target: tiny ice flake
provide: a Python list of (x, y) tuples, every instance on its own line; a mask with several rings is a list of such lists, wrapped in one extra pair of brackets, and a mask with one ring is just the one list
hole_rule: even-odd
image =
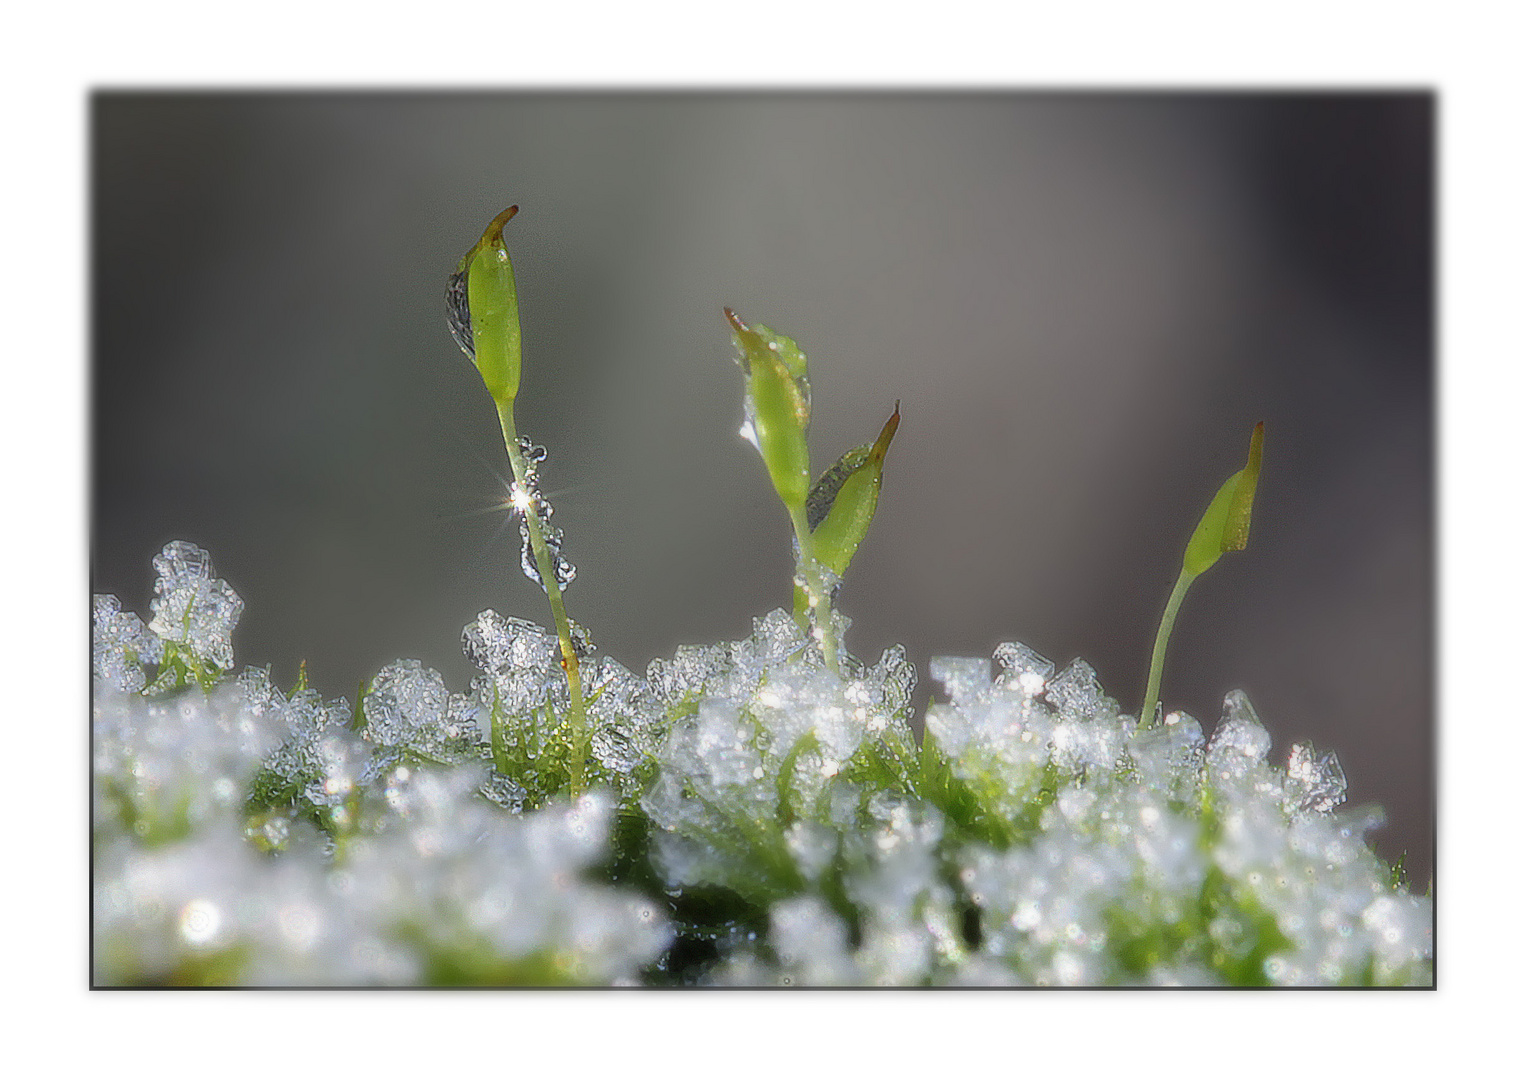
[(1253, 766), (1264, 761), (1271, 744), (1270, 736), (1260, 722), (1246, 695), (1241, 691), (1235, 690), (1226, 695), (1222, 717), (1207, 747), (1208, 764), (1225, 778), (1241, 778), (1247, 776)]
[(1285, 800), (1290, 811), (1328, 812), (1345, 800), (1346, 777), (1334, 753), (1326, 752), (1317, 755), (1309, 742), (1299, 742), (1292, 747), (1284, 787)]
[(1046, 683), (1044, 697), (1064, 716), (1079, 719), (1100, 719), (1113, 716), (1117, 711), (1116, 702), (1104, 695), (1093, 667), (1078, 658), (1074, 660)]
[(1055, 668), (1054, 663), (1023, 644), (1016, 642), (1006, 642), (998, 645), (993, 655), (1000, 671), (994, 684), (999, 688), (1008, 688), (1028, 697), (1034, 697), (1042, 693)]

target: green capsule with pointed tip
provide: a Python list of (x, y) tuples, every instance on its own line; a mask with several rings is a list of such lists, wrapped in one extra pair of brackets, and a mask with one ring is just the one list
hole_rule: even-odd
[(728, 307), (723, 310), (732, 327), (738, 362), (746, 377), (744, 436), (758, 449), (778, 494), (787, 506), (798, 509), (804, 506), (811, 483), (807, 441), (811, 407), (806, 357), (793, 340), (762, 326), (748, 326)]
[[(842, 577), (867, 532), (877, 508), (885, 457), (900, 421), (899, 401), (874, 442), (848, 450), (813, 486), (807, 498), (806, 515), (817, 559), (835, 575)], [(794, 608), (797, 615), (803, 614), (808, 604), (804, 592), (797, 586), (795, 590)]]
[(835, 574), (842, 575), (866, 534), (877, 507), (885, 457), (900, 421), (898, 400), (875, 442), (851, 449), (816, 482), (807, 499), (807, 520), (812, 530), (817, 558)]
[(449, 282), (446, 294), (448, 324), (455, 340), (477, 367), (488, 391), (501, 408), (511, 404), (518, 390), (521, 370), (521, 335), (515, 278), (503, 237), (503, 228), (518, 211), (517, 205), (508, 208), (491, 221), (475, 246), (463, 256)]
[(1228, 479), (1221, 487), (1192, 535), (1184, 555), (1183, 568), (1193, 575), (1201, 574), (1214, 564), (1224, 552), (1243, 549), (1247, 546), (1252, 507), (1261, 466), (1264, 432), (1264, 422), (1258, 422), (1252, 433), (1247, 465)]

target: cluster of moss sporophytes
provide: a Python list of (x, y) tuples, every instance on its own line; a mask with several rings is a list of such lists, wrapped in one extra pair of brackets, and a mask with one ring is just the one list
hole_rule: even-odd
[(494, 399), (514, 477), (508, 505), (521, 526), (523, 571), (546, 591), (552, 628), (486, 610), (462, 631), (476, 677), (461, 691), (415, 659), (390, 663), (347, 699), (324, 700), (305, 679), (283, 692), (262, 668), (234, 669), (231, 636), (243, 604), (197, 546), (177, 540), (155, 559), (158, 582), (148, 625), (107, 595), (94, 598), (94, 977), (99, 984), (398, 985), (714, 984), (771, 985), (1429, 985), (1432, 980), (1431, 905), (1370, 851), (1365, 835), (1383, 821), (1376, 808), (1342, 809), (1346, 780), (1335, 757), (1300, 742), (1283, 765), (1266, 761), (1271, 740), (1244, 694), (1232, 692), (1210, 737), (1192, 716), (1157, 708), (1166, 643), (1187, 585), (1227, 551), (1245, 548), (1264, 434), (1256, 424), (1246, 466), (1225, 482), (1193, 534), (1159, 629), (1140, 713), (1123, 712), (1080, 659), (1060, 668), (1016, 641), (1000, 644), (990, 659), (934, 658), (929, 671), (947, 699), (928, 705), (918, 738), (911, 704), (918, 673), (897, 645), (869, 664), (847, 651), (835, 593), (874, 517), (900, 402), (873, 441), (848, 451), (813, 482), (807, 442), (812, 403), (806, 355), (793, 340), (726, 310), (744, 379), (744, 435), (757, 450), (794, 530), (794, 604), (759, 618), (745, 640), (681, 648), (636, 674), (602, 653), (567, 613), (563, 593), (574, 574), (537, 477), (545, 453), (516, 430), (513, 408), (522, 370), (517, 291), (502, 231), (515, 207), (495, 218), (449, 279), (450, 328)]

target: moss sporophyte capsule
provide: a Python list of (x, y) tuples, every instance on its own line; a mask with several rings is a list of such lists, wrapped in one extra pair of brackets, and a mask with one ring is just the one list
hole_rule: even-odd
[(521, 339), (515, 278), (503, 237), (504, 225), (518, 213), (517, 205), (508, 207), (489, 224), (477, 243), (463, 256), (449, 282), (446, 295), (449, 327), (456, 341), (478, 369), (489, 393), (500, 406), (513, 400), (518, 391), (521, 368)]
[(1221, 487), (1195, 530), (1184, 555), (1184, 569), (1198, 575), (1211, 567), (1225, 551), (1244, 550), (1248, 541), (1251, 512), (1261, 465), (1265, 424), (1259, 422), (1253, 430), (1246, 466), (1228, 479)]
[(737, 361), (746, 377), (744, 436), (757, 448), (776, 490), (787, 507), (804, 506), (810, 484), (810, 469), (806, 438), (810, 422), (811, 404), (806, 358), (793, 340), (761, 326), (749, 327), (729, 308), (724, 308), (737, 348)]
[[(813, 484), (806, 503), (806, 520), (811, 532), (816, 558), (827, 569), (839, 577), (843, 575), (867, 532), (877, 509), (885, 457), (900, 422), (899, 404), (897, 400), (893, 413), (884, 424), (876, 440), (848, 451)], [(793, 607), (798, 620), (803, 619), (808, 601), (804, 591), (796, 587)]]
[(877, 507), (885, 457), (900, 421), (899, 401), (874, 442), (857, 447), (844, 454), (813, 486), (807, 500), (807, 521), (812, 531), (818, 559), (835, 574), (842, 575), (865, 536)]

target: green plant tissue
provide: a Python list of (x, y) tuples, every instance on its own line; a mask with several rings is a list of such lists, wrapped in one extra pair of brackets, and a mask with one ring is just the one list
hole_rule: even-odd
[[(1345, 777), (1333, 755), (1299, 743), (1286, 763), (1267, 760), (1271, 739), (1244, 694), (1231, 692), (1212, 732), (1180, 712), (1141, 730), (1079, 659), (1061, 668), (1014, 642), (992, 657), (934, 660), (935, 696), (915, 737), (911, 702), (918, 675), (897, 646), (870, 664), (845, 655), (833, 674), (786, 611), (763, 615), (746, 640), (680, 649), (637, 675), (604, 656), (588, 657), (589, 795), (567, 798), (566, 690), (552, 632), (486, 611), (462, 635), (479, 676), (457, 689), (416, 660), (391, 663), (366, 684), (363, 704), (273, 686), (265, 668), (235, 668), (226, 646), (243, 606), (200, 549), (177, 541), (159, 561), (160, 588), (150, 626), (108, 596), (95, 597), (93, 655), (93, 981), (98, 985), (1432, 985), (1432, 902), (1403, 888), (1366, 842), (1382, 811), (1344, 807)], [(217, 677), (155, 689), (156, 669), (181, 654)]]

